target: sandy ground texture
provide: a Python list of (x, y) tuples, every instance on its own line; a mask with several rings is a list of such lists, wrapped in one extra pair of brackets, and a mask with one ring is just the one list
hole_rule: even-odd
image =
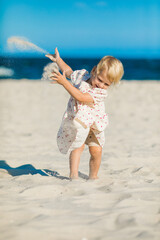
[(127, 240), (138, 239), (160, 240), (160, 81), (122, 81), (119, 87), (110, 90), (108, 99), (106, 101), (106, 108), (109, 115), (110, 124), (106, 131), (106, 142), (103, 152), (103, 157), (98, 180), (94, 181), (88, 181), (88, 171), (89, 155), (86, 147), (81, 160), (79, 171), (79, 179), (71, 182), (68, 178), (69, 171), (68, 166), (68, 156), (59, 153), (56, 143), (56, 136), (69, 96), (60, 85), (53, 85), (39, 81), (23, 80), (0, 80), (0, 240), (26, 240), (31, 239), (60, 240)]

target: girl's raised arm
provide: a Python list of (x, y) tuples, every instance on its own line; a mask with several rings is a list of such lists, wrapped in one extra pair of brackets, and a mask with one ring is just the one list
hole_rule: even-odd
[(94, 101), (92, 97), (89, 93), (82, 93), (79, 89), (75, 88), (69, 81), (68, 82), (65, 76), (65, 72), (64, 70), (63, 75), (58, 72), (59, 73), (53, 73), (52, 77), (51, 78), (53, 81), (53, 83), (58, 83), (64, 87), (72, 97), (79, 101), (79, 102), (94, 103)]
[(60, 55), (57, 48), (55, 50), (55, 54), (50, 54), (44, 55), (53, 61), (56, 62), (63, 74), (64, 71), (66, 76), (66, 77), (70, 79), (70, 77), (73, 71), (70, 66), (66, 64), (60, 56)]

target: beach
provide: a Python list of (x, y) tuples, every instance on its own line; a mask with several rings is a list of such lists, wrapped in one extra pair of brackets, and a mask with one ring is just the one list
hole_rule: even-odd
[(102, 161), (99, 173), (99, 179), (94, 181), (88, 180), (89, 156), (87, 146), (82, 154), (79, 170), (79, 179), (75, 181), (69, 181), (69, 170), (68, 155), (64, 155), (59, 152), (56, 142), (56, 135), (70, 95), (59, 85), (36, 80), (35, 81), (24, 79), (19, 80), (7, 79), (0, 81), (0, 196), (0, 240), (25, 240), (29, 239), (64, 240), (128, 240), (139, 239), (160, 240), (160, 124), (160, 81), (129, 81), (123, 80), (119, 86), (110, 89), (108, 97), (105, 103), (109, 119), (109, 125), (105, 131), (106, 142), (103, 151)]

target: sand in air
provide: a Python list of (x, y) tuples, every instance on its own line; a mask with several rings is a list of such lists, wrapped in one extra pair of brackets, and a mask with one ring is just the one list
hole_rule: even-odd
[[(28, 51), (33, 50), (44, 54), (48, 54), (49, 53), (45, 50), (36, 45), (28, 40), (28, 39), (24, 37), (13, 36), (9, 38), (8, 37), (7, 43), (8, 49), (12, 51)], [(55, 63), (49, 63), (44, 67), (42, 76), (41, 80), (45, 80), (49, 81), (51, 80), (50, 78), (52, 75), (53, 70), (55, 72), (59, 71), (58, 65)]]
[(39, 47), (33, 43), (28, 40), (28, 39), (24, 37), (13, 36), (9, 38), (8, 37), (7, 43), (8, 49), (12, 50), (16, 50), (25, 51), (32, 50), (40, 52), (45, 54), (49, 53), (47, 51)]

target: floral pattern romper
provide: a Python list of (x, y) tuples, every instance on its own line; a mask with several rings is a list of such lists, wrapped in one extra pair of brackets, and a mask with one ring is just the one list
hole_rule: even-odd
[(90, 132), (92, 132), (96, 138), (99, 145), (103, 147), (105, 142), (104, 130), (108, 124), (108, 116), (105, 112), (105, 108), (104, 101), (107, 96), (107, 90), (102, 89), (98, 88), (93, 88), (90, 84), (86, 82), (90, 77), (89, 73), (85, 69), (74, 71), (71, 75), (71, 81), (73, 85), (83, 93), (89, 93), (92, 97), (95, 103), (83, 103), (76, 100), (71, 96), (68, 103), (67, 109), (63, 116), (61, 125), (57, 135), (57, 144), (59, 149), (61, 153), (66, 154), (71, 151), (82, 146), (85, 142)]

